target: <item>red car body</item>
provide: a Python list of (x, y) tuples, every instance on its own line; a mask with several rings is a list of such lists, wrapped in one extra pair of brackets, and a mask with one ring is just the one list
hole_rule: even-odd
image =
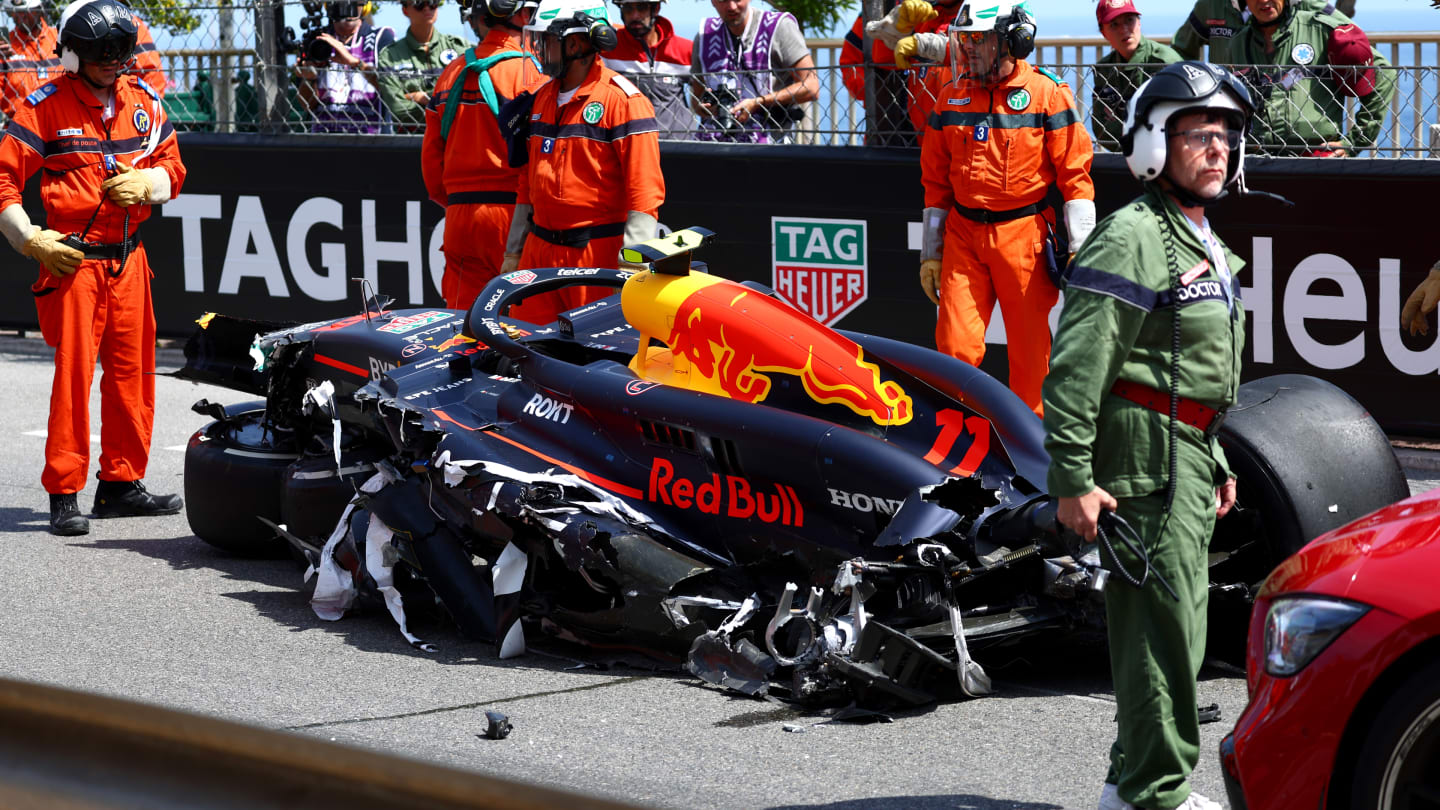
[[(1256, 600), (1249, 629), (1247, 653), (1248, 704), (1231, 733), (1221, 743), (1221, 759), (1232, 807), (1256, 810), (1344, 806), (1336, 791), (1349, 784), (1353, 753), (1367, 730), (1375, 707), (1405, 675), (1440, 656), (1440, 488), (1391, 505), (1319, 537), (1282, 563), (1266, 580)], [(1276, 599), (1300, 594), (1334, 597), (1370, 606), (1370, 610), (1322, 650), (1308, 665), (1292, 676), (1278, 677), (1265, 672), (1265, 630), (1267, 614)]]

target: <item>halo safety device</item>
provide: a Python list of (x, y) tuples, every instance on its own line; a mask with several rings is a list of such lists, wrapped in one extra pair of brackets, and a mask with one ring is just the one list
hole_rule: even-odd
[(1187, 61), (1167, 66), (1142, 85), (1129, 102), (1121, 143), (1121, 147), (1131, 174), (1142, 181), (1154, 181), (1163, 174), (1166, 162), (1171, 123), (1176, 117), (1186, 113), (1214, 110), (1225, 114), (1231, 129), (1241, 134), (1239, 145), (1230, 152), (1225, 181), (1226, 186), (1235, 181), (1243, 169), (1245, 138), (1256, 107), (1249, 89), (1225, 67), (1197, 61)]
[(64, 9), (58, 28), (57, 53), (65, 70), (78, 74), (82, 62), (97, 63), (128, 62), (133, 56), (139, 31), (130, 8), (116, 0), (76, 0)]

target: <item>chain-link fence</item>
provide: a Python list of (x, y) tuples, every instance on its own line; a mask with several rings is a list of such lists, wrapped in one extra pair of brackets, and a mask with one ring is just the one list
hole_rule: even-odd
[[(421, 131), (417, 112), (449, 52), (424, 69), (375, 69), (382, 48), (406, 32), (365, 23), (342, 31), (325, 19), (321, 3), (274, 0), (135, 0), (137, 10), (148, 20), (165, 78), (167, 112), (180, 131), (295, 133), (415, 134)], [(664, 139), (743, 143), (787, 143), (826, 146), (865, 145), (913, 148), (949, 72), (937, 67), (900, 71), (884, 65), (865, 68), (839, 65), (840, 41), (811, 41), (815, 70), (804, 73), (757, 71), (685, 75), (672, 66), (663, 80), (684, 85), (680, 98), (662, 118)], [(1252, 149), (1267, 155), (1325, 154), (1337, 147), (1379, 157), (1440, 157), (1440, 34), (1379, 34), (1371, 37), (1394, 66), (1379, 66), (1367, 74), (1338, 72), (1324, 66), (1238, 68), (1263, 104), (1252, 129)], [(1068, 83), (1099, 151), (1116, 151), (1127, 99), (1153, 70), (1097, 63), (1107, 50), (1102, 40), (1041, 41), (1033, 60)], [(61, 70), (53, 53), (24, 53), (25, 37), (0, 68), (0, 96), (12, 103)], [(865, 87), (873, 88), (872, 104), (855, 99)]]

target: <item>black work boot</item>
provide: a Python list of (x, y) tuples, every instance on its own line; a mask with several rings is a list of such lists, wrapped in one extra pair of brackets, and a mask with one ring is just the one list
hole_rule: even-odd
[(50, 494), (50, 527), (51, 533), (60, 536), (71, 536), (87, 534), (89, 530), (88, 520), (79, 512), (76, 496), (73, 492), (66, 494)]
[(181, 510), (184, 501), (177, 495), (154, 495), (148, 492), (141, 481), (119, 482), (100, 480), (96, 491), (93, 512), (95, 518), (107, 518), (131, 516), (152, 516), (176, 514)]

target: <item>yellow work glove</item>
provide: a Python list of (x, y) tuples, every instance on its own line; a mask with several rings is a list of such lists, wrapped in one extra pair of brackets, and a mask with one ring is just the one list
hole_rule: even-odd
[(1430, 271), (1426, 279), (1422, 281), (1406, 300), (1401, 315), (1401, 324), (1409, 329), (1410, 334), (1428, 334), (1428, 316), (1435, 311), (1440, 300), (1440, 262), (1437, 262)]
[(508, 253), (504, 255), (499, 273), (501, 276), (515, 271), (519, 269), (518, 267), (521, 256), (518, 254), (510, 254)]
[(84, 259), (84, 252), (62, 243), (65, 235), (57, 231), (46, 229), (37, 229), (27, 240), (22, 248), (22, 254), (38, 262), (56, 278), (74, 274)]
[(897, 44), (893, 50), (895, 63), (900, 69), (909, 69), (911, 65), (911, 61), (916, 55), (918, 44), (917, 38), (912, 34), (901, 39)]
[(129, 165), (120, 162), (118, 173), (103, 182), (101, 188), (115, 204), (124, 207), (148, 203), (153, 189), (152, 181), (142, 172)]
[(895, 27), (902, 33), (910, 34), (919, 25), (934, 19), (938, 17), (938, 13), (927, 0), (905, 0), (898, 7)]
[(920, 270), (920, 280), (923, 291), (933, 304), (939, 306), (938, 288), (943, 262), (939, 259), (928, 259), (921, 262)]

